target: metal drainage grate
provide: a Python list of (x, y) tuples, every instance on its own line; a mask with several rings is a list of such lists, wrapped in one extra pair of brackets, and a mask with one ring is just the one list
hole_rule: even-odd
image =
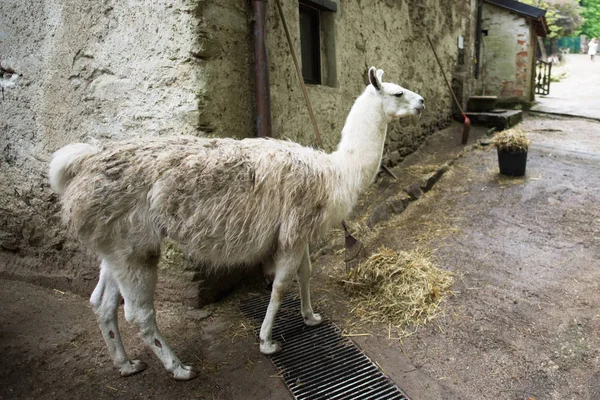
[[(341, 336), (340, 330), (331, 321), (324, 321), (321, 325), (314, 327), (306, 326), (300, 314), (300, 299), (294, 295), (287, 295), (283, 301), (273, 328), (273, 339), (282, 343), (282, 351), (270, 357), (294, 397), (299, 400), (336, 399), (353, 399), (410, 400), (350, 339)], [(257, 325), (256, 332), (257, 337), (271, 296), (267, 295), (247, 300), (240, 304), (240, 309), (245, 316)]]

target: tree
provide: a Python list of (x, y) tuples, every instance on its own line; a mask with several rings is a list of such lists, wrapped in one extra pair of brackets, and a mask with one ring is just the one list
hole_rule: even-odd
[[(542, 0), (519, 0), (523, 3), (531, 5), (547, 10), (545, 17), (549, 30), (548, 38), (552, 39), (562, 37), (572, 36), (578, 33), (583, 23), (583, 17), (582, 19), (583, 10), (578, 1), (572, 0), (557, 2)], [(587, 0), (598, 3), (600, 0)]]
[(567, 37), (577, 35), (584, 21), (582, 17), (583, 10), (579, 3), (580, 2), (571, 1), (570, 2), (560, 3), (553, 5), (556, 12), (554, 16), (554, 20), (552, 25), (550, 38), (557, 37)]
[[(558, 38), (577, 35), (583, 23), (583, 8), (579, 5), (579, 1), (573, 0), (564, 0), (560, 1), (554, 0), (520, 0), (520, 2), (544, 9), (547, 11), (545, 16), (549, 31), (547, 38), (550, 39), (550, 53), (558, 53)], [(538, 37), (538, 41), (543, 59), (547, 60), (545, 47), (542, 39)], [(590, 0), (598, 2), (599, 0)]]
[(600, 37), (600, 0), (582, 0), (584, 22), (580, 32), (590, 38), (596, 37)]

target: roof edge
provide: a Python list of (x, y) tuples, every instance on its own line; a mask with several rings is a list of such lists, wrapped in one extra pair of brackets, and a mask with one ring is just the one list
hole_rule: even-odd
[(537, 35), (541, 37), (546, 37), (549, 32), (546, 19), (545, 17), (547, 10), (537, 7), (529, 5), (513, 0), (482, 0), (486, 3), (500, 7), (527, 18), (534, 20), (533, 24)]
[(507, 9), (515, 12), (519, 14), (539, 20), (546, 15), (546, 10), (541, 8), (522, 3), (518, 1), (514, 0), (485, 0), (483, 1), (506, 9)]

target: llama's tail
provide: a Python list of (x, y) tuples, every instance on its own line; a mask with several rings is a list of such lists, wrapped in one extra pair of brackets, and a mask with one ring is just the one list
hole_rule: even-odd
[(77, 174), (77, 161), (86, 156), (92, 155), (98, 152), (99, 149), (89, 144), (79, 143), (70, 144), (60, 149), (53, 154), (49, 169), (49, 176), (50, 184), (53, 190), (61, 195), (65, 190), (70, 180)]

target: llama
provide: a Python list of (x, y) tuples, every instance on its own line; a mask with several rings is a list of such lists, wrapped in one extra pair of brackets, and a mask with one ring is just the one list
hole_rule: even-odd
[(99, 281), (90, 300), (113, 362), (123, 377), (145, 370), (145, 363), (127, 358), (117, 324), (117, 309), (123, 297), (126, 320), (138, 327), (143, 340), (154, 352), (177, 380), (188, 380), (196, 376), (192, 368), (183, 364), (171, 349), (157, 327), (153, 302), (161, 240), (168, 237), (178, 241), (189, 255), (217, 270), (231, 265), (265, 263), (274, 265), (275, 274), (270, 301), (260, 332), (260, 352), (270, 355), (280, 350), (280, 345), (271, 339), (273, 322), (286, 290), (296, 275), (299, 283), (302, 315), (307, 325), (318, 325), (323, 318), (312, 310), (309, 287), (311, 271), (308, 244), (348, 216), (361, 192), (374, 180), (380, 165), (388, 122), (405, 116), (420, 115), (425, 106), (422, 97), (395, 84), (381, 82), (383, 71), (371, 67), (368, 74), (370, 83), (350, 110), (337, 151), (330, 154), (290, 142), (271, 139), (215, 139), (181, 136), (136, 139), (110, 143), (97, 147), (82, 143), (68, 145), (57, 151), (51, 160), (49, 175), (52, 188), (61, 195), (63, 221), (71, 233), (101, 257)]

